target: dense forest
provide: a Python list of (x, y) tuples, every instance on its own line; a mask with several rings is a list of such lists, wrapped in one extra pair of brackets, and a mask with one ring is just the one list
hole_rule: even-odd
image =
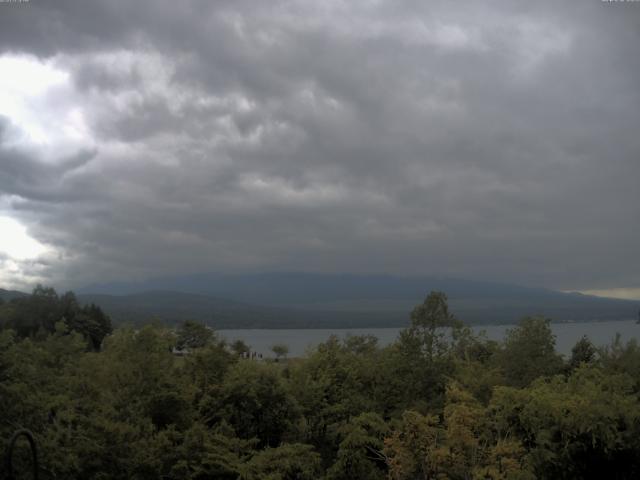
[[(326, 480), (379, 479), (501, 479), (640, 478), (640, 348), (634, 340), (623, 345), (619, 338), (606, 348), (597, 348), (585, 337), (576, 344), (569, 359), (556, 353), (548, 319), (526, 317), (498, 343), (476, 335), (450, 313), (444, 293), (434, 292), (416, 306), (396, 342), (382, 349), (372, 336), (331, 337), (303, 358), (253, 360), (242, 342), (230, 345), (199, 323), (185, 322), (176, 330), (159, 325), (112, 329), (110, 320), (97, 306), (79, 306), (72, 293), (59, 296), (51, 289), (39, 287), (31, 295), (0, 304), (0, 448), (19, 427), (33, 431), (39, 451), (40, 478), (80, 479), (215, 479)], [(19, 472), (30, 469), (26, 446), (21, 443), (14, 462)]]

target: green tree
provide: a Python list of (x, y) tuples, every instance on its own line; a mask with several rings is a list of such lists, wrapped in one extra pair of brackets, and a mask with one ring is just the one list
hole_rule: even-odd
[(405, 480), (439, 478), (445, 478), (440, 468), (438, 450), (444, 441), (444, 432), (436, 415), (423, 415), (417, 412), (409, 410), (403, 413), (401, 420), (392, 433), (384, 440), (384, 452), (386, 456), (389, 470), (389, 480)]
[(238, 437), (247, 440), (257, 437), (261, 446), (278, 446), (288, 431), (292, 430), (299, 415), (299, 409), (295, 400), (288, 392), (278, 369), (271, 365), (256, 362), (240, 361), (229, 369), (222, 385), (210, 393), (202, 402), (202, 412), (208, 425), (214, 425), (223, 420), (233, 427)]
[(368, 334), (364, 335), (355, 335), (349, 334), (344, 338), (343, 342), (345, 350), (357, 355), (371, 355), (375, 354), (378, 347), (378, 338), (373, 335)]
[(70, 331), (75, 331), (82, 334), (84, 338), (88, 341), (90, 347), (96, 351), (100, 349), (103, 341), (107, 335), (111, 334), (113, 330), (110, 317), (104, 313), (100, 307), (94, 304), (90, 304), (69, 313), (69, 316), (63, 317)]
[(555, 337), (551, 331), (550, 320), (539, 317), (527, 317), (520, 322), (516, 328), (507, 331), (502, 351), (497, 357), (498, 363), (504, 373), (507, 384), (520, 387), (528, 385), (535, 379), (542, 376), (550, 376), (561, 372), (563, 367), (562, 357), (555, 352)]
[(468, 392), (455, 382), (451, 382), (447, 387), (445, 406), (441, 417), (434, 415), (424, 415), (411, 411), (406, 411), (392, 433), (385, 440), (385, 452), (389, 469), (389, 478), (395, 480), (429, 479), (433, 478), (454, 479), (533, 479), (526, 455), (526, 450), (518, 440), (509, 438), (488, 423), (489, 419), (485, 408)]
[(303, 414), (303, 430), (304, 440), (314, 445), (326, 462), (335, 452), (339, 443), (338, 429), (345, 421), (364, 412), (384, 412), (385, 404), (394, 402), (394, 386), (385, 381), (387, 370), (382, 368), (383, 362), (380, 350), (374, 349), (352, 349), (353, 343), (347, 339), (343, 343), (335, 334), (314, 349), (307, 358), (290, 366), (289, 388), (301, 407)]
[(194, 390), (194, 400), (197, 404), (205, 395), (220, 387), (226, 374), (231, 366), (237, 362), (237, 357), (228, 351), (224, 342), (221, 341), (211, 344), (205, 347), (194, 350), (190, 355), (183, 357), (182, 366), (178, 373), (187, 380), (190, 388)]
[(277, 359), (284, 358), (286, 358), (289, 352), (289, 349), (287, 345), (280, 343), (272, 346), (271, 349), (276, 356)]
[(390, 375), (390, 381), (395, 383), (395, 389), (403, 394), (398, 400), (403, 407), (423, 411), (433, 408), (441, 408), (444, 401), (446, 379), (454, 373), (455, 361), (460, 350), (459, 342), (462, 338), (466, 343), (468, 330), (449, 311), (446, 294), (440, 292), (431, 292), (421, 304), (415, 307), (411, 314), (411, 325), (400, 332), (398, 340), (388, 352), (387, 360), (394, 370)]
[(67, 292), (59, 297), (53, 288), (38, 285), (29, 296), (16, 298), (0, 308), (0, 325), (15, 330), (19, 337), (33, 337), (38, 334), (43, 335), (55, 332), (55, 324), (62, 320), (67, 326), (67, 332), (75, 331), (82, 334), (91, 349), (98, 350), (104, 338), (112, 332), (111, 319), (95, 304), (80, 306), (73, 292)]
[(635, 479), (640, 472), (640, 403), (632, 391), (633, 380), (625, 374), (616, 375), (583, 365), (567, 378), (561, 374), (550, 379), (537, 379), (528, 388), (520, 389), (498, 386), (490, 407), (494, 430), (517, 434), (529, 451), (529, 457), (535, 470), (536, 477), (543, 479), (604, 478)]
[(19, 337), (34, 337), (38, 332), (49, 333), (55, 332), (55, 325), (62, 317), (57, 292), (52, 288), (43, 286), (39, 284), (33, 290), (31, 295), (23, 297), (15, 298), (9, 302), (9, 308), (4, 309), (4, 321), (5, 327), (13, 329)]
[(314, 451), (312, 446), (303, 444), (284, 444), (279, 447), (273, 448), (267, 448), (259, 452), (252, 458), (248, 464), (248, 468), (250, 472), (246, 477), (251, 480), (261, 480), (265, 479), (274, 480), (315, 480), (321, 477), (321, 462), (320, 455)]
[(634, 381), (634, 392), (640, 392), (640, 346), (636, 339), (632, 339), (625, 343), (623, 343), (619, 334), (618, 333), (612, 343), (598, 350), (598, 356), (599, 362), (607, 372), (616, 374), (623, 373), (628, 374)]
[(244, 341), (240, 339), (236, 339), (230, 346), (232, 351), (238, 355), (243, 356), (247, 355), (251, 352), (251, 348)]
[(194, 321), (187, 320), (181, 324), (177, 331), (176, 347), (179, 349), (193, 349), (205, 347), (215, 339), (215, 333), (205, 325)]
[(415, 307), (411, 313), (411, 326), (402, 333), (407, 342), (415, 344), (426, 358), (431, 359), (446, 352), (450, 345), (450, 340), (463, 325), (449, 312), (446, 293), (433, 291), (426, 298), (423, 303)]
[(596, 360), (597, 350), (593, 343), (589, 340), (587, 336), (583, 336), (573, 347), (571, 352), (571, 356), (569, 360), (568, 367), (570, 370), (574, 370), (584, 363), (587, 364), (591, 364)]
[(148, 470), (145, 475), (141, 475), (137, 478), (205, 479), (236, 480), (240, 479), (247, 480), (253, 478), (253, 468), (248, 464), (255, 453), (255, 442), (242, 440), (234, 436), (232, 432), (224, 425), (214, 428), (209, 428), (195, 421), (190, 428), (183, 433), (170, 429), (164, 430), (154, 437), (140, 462), (146, 465)]
[(467, 390), (484, 405), (488, 404), (490, 400), (495, 386), (504, 384), (504, 378), (502, 370), (496, 363), (496, 357), (499, 353), (501, 347), (499, 343), (494, 341), (488, 340), (481, 334), (480, 336), (471, 338), (467, 343), (463, 352), (456, 359), (454, 376), (457, 382)]
[(348, 480), (357, 478), (374, 480), (378, 479), (382, 480), (387, 477), (387, 459), (383, 452), (384, 448), (384, 439), (388, 431), (388, 427), (380, 416), (374, 413), (363, 413), (350, 420), (339, 428), (339, 436), (340, 440), (336, 460), (327, 472), (327, 480)]

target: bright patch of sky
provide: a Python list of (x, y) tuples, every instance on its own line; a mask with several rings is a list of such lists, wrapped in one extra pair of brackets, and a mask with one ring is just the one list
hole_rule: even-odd
[(604, 289), (586, 290), (582, 290), (581, 293), (603, 297), (604, 297), (633, 300), (640, 300), (640, 288), (615, 288), (611, 289)]
[(34, 258), (46, 252), (47, 248), (29, 235), (25, 227), (20, 223), (12, 218), (6, 217), (0, 217), (0, 254), (16, 260), (24, 260)]
[(72, 83), (68, 73), (56, 67), (54, 59), (42, 61), (32, 56), (17, 56), (8, 54), (0, 57), (0, 115), (9, 119), (12, 125), (5, 134), (4, 145), (35, 153), (43, 161), (53, 162), (65, 156), (72, 155), (79, 149), (91, 146), (92, 141), (79, 100), (75, 96)]

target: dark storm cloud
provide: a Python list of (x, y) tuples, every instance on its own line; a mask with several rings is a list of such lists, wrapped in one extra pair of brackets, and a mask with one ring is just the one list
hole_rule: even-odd
[(69, 184), (64, 185), (60, 184), (61, 179), (90, 162), (97, 152), (80, 150), (69, 157), (63, 158), (54, 164), (48, 164), (30, 156), (18, 148), (6, 146), (2, 141), (5, 137), (5, 132), (10, 128), (10, 121), (4, 117), (0, 115), (0, 158), (2, 162), (0, 170), (0, 191), (4, 195), (12, 195), (33, 200), (47, 202), (69, 202), (83, 198), (83, 195), (76, 195), (79, 191), (68, 188)]
[(3, 144), (0, 151), (0, 185), (9, 214), (24, 222), (35, 237), (53, 247), (56, 253), (35, 271), (40, 275), (75, 284), (110, 278), (137, 277), (202, 270), (283, 269), (447, 274), (567, 288), (604, 288), (640, 285), (640, 274), (631, 261), (640, 238), (638, 175), (640, 171), (640, 56), (636, 55), (640, 32), (640, 5), (597, 2), (475, 2), (471, 5), (448, 2), (98, 2), (3, 4), (0, 19), (0, 52), (33, 55), (70, 75), (70, 85), (57, 104), (80, 108), (90, 136), (72, 154), (43, 160), (36, 151)]

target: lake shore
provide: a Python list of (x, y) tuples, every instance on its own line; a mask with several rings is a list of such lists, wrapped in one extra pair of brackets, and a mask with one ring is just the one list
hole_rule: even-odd
[[(252, 350), (266, 357), (273, 357), (272, 346), (278, 343), (287, 345), (289, 349), (289, 355), (293, 357), (304, 356), (308, 350), (325, 341), (332, 335), (343, 337), (350, 335), (374, 335), (378, 340), (380, 346), (386, 346), (393, 342), (402, 328), (396, 327), (385, 328), (278, 329), (228, 329), (218, 330), (219, 334), (230, 342), (240, 339), (251, 346)], [(551, 327), (556, 339), (556, 350), (563, 355), (568, 355), (577, 341), (585, 335), (597, 346), (603, 346), (611, 343), (618, 332), (624, 342), (633, 339), (640, 339), (640, 325), (631, 320), (551, 323)], [(485, 332), (487, 338), (494, 340), (502, 340), (507, 330), (514, 327), (514, 323), (505, 325), (474, 325), (470, 326), (475, 333)]]

